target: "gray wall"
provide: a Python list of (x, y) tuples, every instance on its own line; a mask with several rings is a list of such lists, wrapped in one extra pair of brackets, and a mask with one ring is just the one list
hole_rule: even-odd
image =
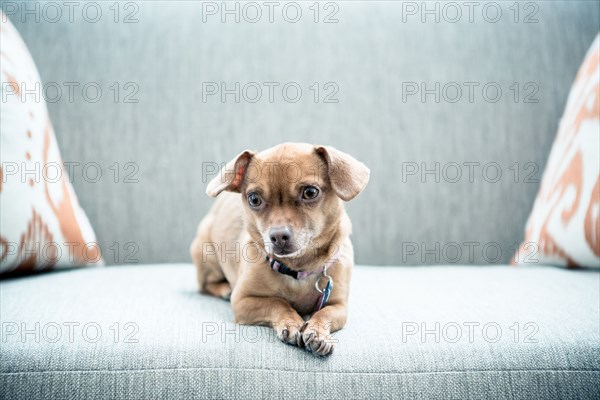
[[(122, 248), (133, 241), (140, 251), (128, 261), (148, 262), (189, 261), (187, 250), (198, 223), (212, 201), (204, 195), (203, 162), (225, 162), (244, 148), (262, 149), (287, 140), (331, 144), (356, 156), (371, 168), (372, 178), (367, 190), (347, 206), (353, 221), (357, 262), (365, 264), (415, 264), (451, 261), (485, 263), (494, 258), (496, 245), (502, 250), (501, 263), (509, 260), (515, 243), (522, 239), (524, 225), (533, 201), (570, 86), (586, 50), (599, 30), (598, 1), (521, 3), (517, 23), (512, 2), (496, 2), (503, 14), (496, 23), (494, 6), (477, 6), (470, 23), (469, 10), (462, 5), (460, 21), (452, 23), (456, 10), (438, 2), (440, 22), (434, 22), (435, 15), (410, 14), (422, 2), (337, 2), (336, 23), (313, 22), (312, 2), (302, 3), (302, 17), (298, 23), (285, 22), (279, 6), (270, 24), (265, 6), (260, 23), (245, 21), (243, 11), (239, 23), (203, 13), (202, 3), (189, 1), (137, 2), (136, 23), (123, 23), (124, 17), (136, 9), (122, 3), (117, 23), (110, 2), (99, 2), (103, 16), (94, 24), (83, 19), (81, 5), (70, 22), (65, 8), (59, 22), (51, 22), (55, 12), (40, 5), (40, 23), (28, 16), (23, 24), (20, 11), (11, 17), (32, 52), (44, 82), (55, 82), (64, 88), (61, 99), (48, 105), (65, 161), (82, 163), (74, 169), (74, 186), (100, 240), (108, 263), (123, 262), (134, 247)], [(224, 104), (216, 95), (203, 102), (203, 82), (249, 83), (280, 82), (271, 104), (265, 85), (262, 98), (256, 104), (228, 95)], [(423, 102), (418, 94), (402, 98), (411, 82), (431, 88), (440, 83), (440, 103), (430, 93)], [(296, 104), (282, 98), (281, 87), (288, 82), (297, 82), (304, 92)], [(100, 101), (85, 100), (80, 87), (93, 81), (104, 91)], [(427, 169), (440, 165), (439, 184), (433, 175), (401, 175), (422, 162)], [(323, 103), (327, 81), (337, 85), (336, 103)], [(137, 183), (126, 183), (125, 163), (135, 163)], [(98, 164), (104, 173), (97, 183), (93, 166), (84, 180), (81, 166)], [(310, 87), (315, 81), (321, 84), (321, 100), (316, 104)], [(65, 82), (81, 83), (70, 102)], [(465, 81), (478, 83), (471, 103)], [(138, 103), (124, 103), (124, 95), (134, 90)], [(472, 182), (465, 162), (478, 162)], [(453, 103), (455, 83), (463, 88), (462, 98)], [(462, 169), (462, 178), (453, 184), (456, 162)], [(522, 102), (537, 87), (536, 103)], [(503, 89), (499, 101), (492, 102), (496, 85)], [(1, 8), (12, 13), (15, 3), (4, 1)], [(121, 171), (116, 183), (112, 166), (117, 161)], [(120, 87), (120, 98), (114, 103), (114, 82)], [(501, 167), (502, 177), (494, 184), (495, 167)], [(522, 20), (532, 12), (538, 22), (526, 23)], [(515, 183), (513, 163), (518, 162), (520, 173)], [(336, 8), (320, 9), (320, 20)], [(117, 258), (110, 246), (115, 242), (121, 250)], [(482, 87), (489, 83), (488, 100), (483, 97)], [(488, 256), (484, 258), (483, 246), (492, 243)], [(455, 261), (456, 242), (463, 254)], [(246, 18), (254, 18), (254, 10), (246, 9)], [(87, 9), (87, 18), (94, 19), (94, 9)], [(516, 103), (514, 81), (520, 88)], [(532, 171), (534, 183), (524, 179)], [(474, 248), (474, 258), (470, 261), (469, 247)], [(48, 98), (56, 95), (49, 86)]]

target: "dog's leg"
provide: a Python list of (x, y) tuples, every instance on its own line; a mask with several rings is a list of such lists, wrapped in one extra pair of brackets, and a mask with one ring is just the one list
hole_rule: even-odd
[(194, 240), (191, 245), (190, 252), (197, 270), (197, 279), (200, 291), (204, 293), (229, 300), (232, 290), (230, 285), (226, 278), (220, 265), (218, 256), (215, 251), (209, 252), (206, 251), (211, 244), (210, 239), (203, 231), (201, 224), (198, 236)]
[(231, 288), (230, 284), (226, 281), (219, 282), (208, 282), (206, 283), (202, 292), (208, 294), (225, 299), (225, 300), (229, 300), (231, 295)]
[(208, 294), (228, 300), (230, 298), (232, 290), (230, 284), (226, 279), (219, 265), (214, 263), (206, 262), (199, 262), (194, 258), (194, 263), (196, 264), (197, 272), (197, 277), (199, 288), (202, 293)]
[(287, 344), (298, 345), (302, 334), (300, 332), (305, 322), (286, 300), (275, 297), (254, 297), (250, 296), (241, 298), (234, 293), (232, 300), (232, 306), (236, 323), (254, 325), (266, 325), (272, 327), (275, 331), (278, 338)]
[(301, 346), (318, 355), (325, 356), (330, 354), (333, 350), (337, 341), (331, 337), (331, 334), (343, 328), (346, 323), (348, 305), (349, 285), (353, 263), (352, 262), (353, 255), (351, 247), (347, 247), (344, 254), (338, 264), (330, 270), (334, 283), (334, 288), (328, 301), (324, 307), (313, 314), (302, 331), (302, 335)]

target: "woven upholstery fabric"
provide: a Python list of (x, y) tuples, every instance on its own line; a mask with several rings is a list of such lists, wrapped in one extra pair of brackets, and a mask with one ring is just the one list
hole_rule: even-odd
[[(410, 16), (405, 7), (425, 8), (427, 2), (375, 1), (338, 1), (337, 23), (314, 23), (312, 2), (301, 2), (303, 17), (298, 23), (287, 23), (281, 19), (282, 4), (270, 24), (265, 5), (259, 23), (235, 22), (232, 15), (222, 24), (220, 13), (203, 19), (203, 1), (139, 1), (134, 23), (114, 23), (114, 2), (96, 2), (102, 9), (102, 19), (92, 24), (81, 19), (82, 6), (77, 9), (74, 23), (70, 24), (66, 7), (60, 21), (33, 23), (33, 17), (9, 16), (30, 48), (44, 82), (55, 82), (64, 91), (60, 100), (48, 105), (65, 162), (74, 162), (73, 184), (97, 234), (107, 263), (125, 263), (123, 246), (133, 241), (139, 248), (135, 257), (140, 263), (189, 262), (188, 249), (199, 221), (212, 204), (204, 192), (212, 175), (203, 174), (247, 148), (261, 150), (286, 141), (330, 144), (354, 156), (371, 168), (371, 179), (365, 191), (348, 206), (356, 229), (354, 240), (358, 264), (508, 263), (523, 235), (524, 224), (531, 209), (568, 94), (581, 61), (600, 27), (599, 1), (538, 1), (522, 7), (516, 24), (513, 2), (495, 2), (503, 17), (492, 23), (483, 19), (483, 3), (475, 6), (473, 21), (469, 23), (469, 8), (458, 1), (462, 17), (456, 24), (430, 14), (423, 24), (421, 12)], [(256, 82), (262, 89), (261, 101), (254, 103), (229, 95), (223, 103), (219, 92), (203, 101), (203, 84), (225, 84), (228, 89)], [(423, 256), (421, 251), (402, 259), (403, 244), (430, 249), (457, 241), (463, 248), (462, 258)], [(295, 81), (304, 93), (297, 103), (282, 101), (282, 86)], [(104, 96), (95, 103), (83, 100), (82, 89), (87, 83), (99, 85)], [(503, 95), (497, 102), (485, 101), (481, 92), (486, 84), (500, 86)], [(502, 249), (501, 257), (484, 257), (482, 246), (494, 242)], [(439, 84), (438, 103), (432, 93), (422, 102), (421, 83), (430, 91)], [(325, 90), (326, 83), (337, 85), (336, 103), (323, 103), (334, 87)], [(486, 167), (491, 181), (499, 165), (503, 176), (497, 182), (485, 181), (482, 170)], [(90, 176), (100, 166), (103, 175), (98, 181), (82, 176), (88, 165)], [(71, 103), (65, 82), (80, 83)], [(279, 82), (271, 104), (265, 82)], [(418, 94), (404, 97), (406, 84), (419, 86)], [(471, 259), (464, 242), (480, 243)], [(319, 82), (320, 100), (316, 103), (310, 85)], [(463, 91), (459, 102), (444, 101), (453, 98), (456, 84)], [(469, 99), (467, 82), (476, 82), (472, 103)], [(134, 12), (130, 5), (120, 13), (122, 19)], [(444, 2), (428, 4), (427, 9), (442, 8)], [(523, 22), (538, 7), (533, 23)], [(467, 163), (475, 163), (472, 183)], [(458, 163), (462, 178), (453, 183)], [(321, 8), (321, 20), (333, 10)], [(120, 257), (115, 257), (112, 248), (120, 247)], [(168, 230), (155, 229), (168, 221)], [(451, 18), (455, 9), (443, 7)], [(121, 90), (115, 103), (115, 86)], [(255, 95), (250, 86), (246, 98)]]
[(197, 294), (194, 267), (186, 264), (148, 266), (125, 266), (58, 272), (0, 282), (2, 333), (0, 385), (4, 399), (172, 398), (179, 397), (222, 398), (388, 398), (406, 396), (413, 398), (597, 398), (600, 394), (599, 326), (600, 273), (596, 270), (566, 270), (547, 266), (520, 268), (505, 266), (481, 267), (455, 266), (392, 268), (382, 267), (356, 267), (352, 282), (348, 326), (333, 336), (338, 345), (331, 357), (323, 359), (278, 341), (267, 327), (235, 326), (228, 302)]

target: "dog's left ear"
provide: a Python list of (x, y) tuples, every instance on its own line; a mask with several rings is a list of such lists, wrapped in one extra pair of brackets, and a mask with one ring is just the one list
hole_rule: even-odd
[(247, 150), (239, 154), (224, 167), (215, 178), (210, 181), (205, 192), (211, 197), (215, 197), (223, 191), (239, 192), (252, 156), (257, 153)]
[(353, 157), (330, 146), (315, 146), (315, 151), (325, 162), (327, 166), (327, 172), (332, 186), (338, 197), (345, 201), (350, 201), (360, 193), (366, 186), (369, 180), (370, 170), (364, 164)]

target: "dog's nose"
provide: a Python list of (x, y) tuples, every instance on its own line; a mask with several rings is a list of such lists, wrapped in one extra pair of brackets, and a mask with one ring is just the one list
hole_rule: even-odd
[(291, 240), (292, 236), (292, 233), (290, 229), (286, 227), (279, 227), (275, 228), (271, 228), (269, 232), (270, 239), (272, 244), (279, 249), (283, 249)]

